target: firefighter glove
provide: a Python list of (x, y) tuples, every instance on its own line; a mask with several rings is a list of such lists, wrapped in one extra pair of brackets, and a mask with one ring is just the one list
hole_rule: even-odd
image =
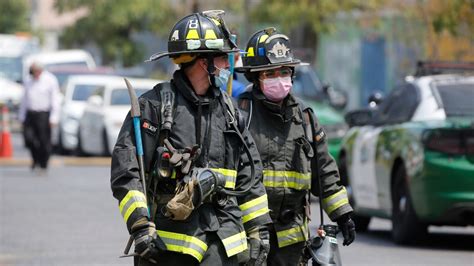
[(344, 215), (337, 219), (337, 222), (338, 226), (342, 232), (344, 240), (343, 242), (343, 246), (347, 246), (351, 244), (354, 241), (356, 233), (355, 230), (355, 224), (353, 220), (351, 218), (349, 212), (348, 214), (344, 214)]
[(269, 232), (267, 227), (261, 227), (259, 228), (255, 228), (249, 231), (248, 234), (249, 250), (249, 254), (250, 260), (245, 265), (251, 266), (258, 265), (262, 265), (265, 263), (270, 250), (270, 239)]
[(147, 218), (142, 218), (135, 222), (131, 229), (132, 235), (134, 239), (135, 243), (135, 253), (139, 256), (150, 261), (155, 263), (159, 253), (166, 250), (166, 246), (157, 234), (154, 223), (147, 220)]

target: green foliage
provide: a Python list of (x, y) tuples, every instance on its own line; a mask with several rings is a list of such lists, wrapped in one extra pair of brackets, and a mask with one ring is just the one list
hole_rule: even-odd
[(473, 14), (474, 6), (474, 1), (470, 0), (452, 0), (450, 1), (444, 1), (439, 4), (439, 8), (433, 11), (432, 25), (435, 32), (439, 34), (445, 30), (447, 30), (451, 35), (456, 36), (459, 34), (460, 26), (464, 24), (469, 30), (470, 34), (474, 33), (474, 18)]
[(163, 34), (167, 33), (169, 27), (162, 27), (162, 25), (170, 25), (173, 18), (173, 12), (169, 6), (168, 1), (164, 0), (142, 0), (138, 1), (120, 0), (56, 0), (56, 6), (60, 12), (72, 10), (81, 7), (85, 7), (89, 10), (89, 14), (81, 19), (74, 25), (66, 29), (61, 38), (62, 43), (66, 46), (72, 46), (76, 44), (84, 44), (90, 42), (95, 42), (100, 48), (103, 54), (104, 63), (110, 63), (116, 60), (123, 61), (124, 66), (130, 66), (143, 60), (142, 47), (131, 40), (132, 33), (143, 31), (149, 31)]
[(381, 5), (385, 1), (381, 0), (369, 0), (365, 1), (353, 0), (295, 0), (291, 1), (271, 0), (262, 0), (260, 4), (253, 10), (252, 15), (253, 21), (261, 23), (275, 23), (282, 31), (287, 32), (297, 27), (308, 24), (314, 33), (326, 32), (332, 29), (329, 22), (337, 13), (345, 11), (364, 11), (373, 10)]
[(0, 0), (0, 9), (2, 14), (0, 16), (0, 33), (13, 33), (21, 31), (30, 31), (29, 20), (28, 15), (30, 10), (29, 1), (27, 0)]

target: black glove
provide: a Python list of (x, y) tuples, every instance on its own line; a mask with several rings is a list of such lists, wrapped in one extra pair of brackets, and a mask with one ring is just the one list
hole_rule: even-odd
[(343, 245), (343, 246), (347, 246), (351, 244), (354, 241), (356, 233), (355, 230), (355, 224), (353, 220), (351, 218), (349, 213), (345, 214), (336, 220), (339, 228), (342, 232), (344, 238)]
[(248, 234), (249, 250), (249, 254), (250, 260), (245, 264), (249, 266), (260, 265), (265, 263), (270, 250), (270, 237), (268, 229), (265, 227), (260, 227), (249, 231)]
[(134, 239), (135, 243), (135, 253), (141, 257), (146, 259), (156, 264), (156, 259), (159, 253), (166, 250), (166, 244), (161, 240), (157, 234), (154, 223), (150, 222), (144, 217), (136, 222), (132, 227), (132, 235)]

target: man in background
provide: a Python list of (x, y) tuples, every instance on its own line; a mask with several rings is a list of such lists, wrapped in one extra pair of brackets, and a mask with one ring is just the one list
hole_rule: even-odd
[(48, 166), (48, 161), (52, 150), (51, 139), (51, 131), (52, 127), (56, 126), (59, 120), (60, 94), (58, 82), (55, 76), (43, 69), (41, 64), (34, 62), (29, 69), (30, 78), (25, 81), (24, 86), (24, 94), (20, 105), (19, 118), (23, 125), (23, 133), (26, 147), (30, 150), (32, 158), (32, 170), (39, 168), (44, 171)]

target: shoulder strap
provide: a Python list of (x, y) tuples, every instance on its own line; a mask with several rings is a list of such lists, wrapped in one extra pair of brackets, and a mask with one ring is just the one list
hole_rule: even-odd
[(302, 125), (307, 139), (311, 142), (313, 141), (311, 130), (311, 120), (310, 116), (312, 115), (312, 110), (304, 101), (297, 97), (295, 97), (295, 100), (298, 104), (299, 109), (303, 119), (302, 120)]
[(241, 121), (238, 122), (242, 124), (246, 126), (244, 127), (248, 130), (251, 120), (253, 108), (252, 101), (252, 94), (249, 90), (239, 96), (239, 103), (238, 101), (239, 108), (243, 113)]

